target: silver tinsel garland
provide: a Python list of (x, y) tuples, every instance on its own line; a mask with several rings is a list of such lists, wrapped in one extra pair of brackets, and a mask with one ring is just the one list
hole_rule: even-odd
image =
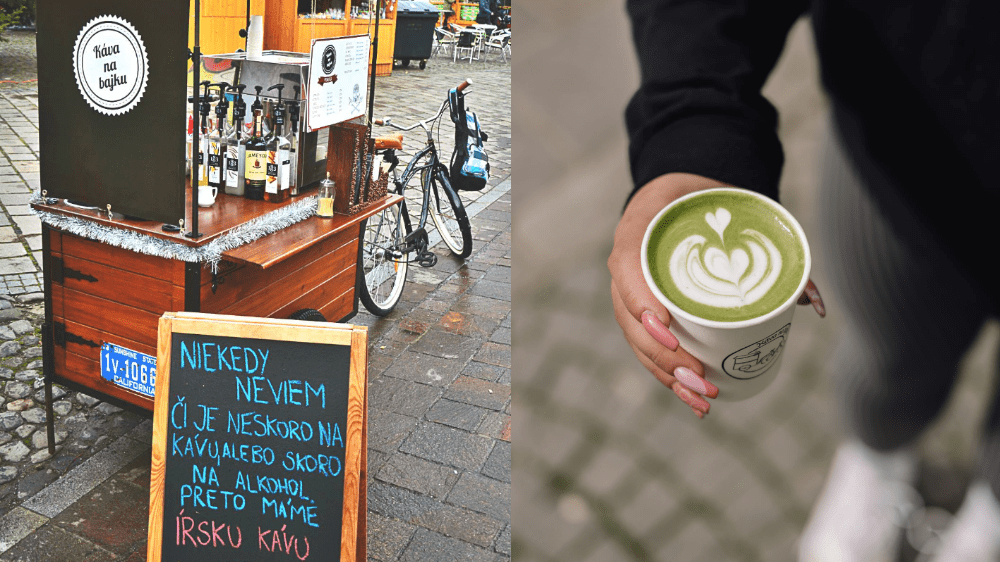
[[(225, 233), (203, 246), (193, 247), (126, 229), (109, 226), (78, 217), (71, 217), (33, 209), (40, 220), (51, 227), (60, 229), (85, 238), (139, 253), (180, 261), (206, 263), (215, 274), (224, 252), (247, 244), (313, 216), (317, 207), (317, 196), (310, 196), (251, 220)], [(32, 199), (32, 203), (43, 203), (37, 195)]]

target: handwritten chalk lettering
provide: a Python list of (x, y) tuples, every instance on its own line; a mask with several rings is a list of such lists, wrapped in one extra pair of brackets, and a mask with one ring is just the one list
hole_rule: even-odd
[(193, 424), (196, 429), (200, 431), (207, 431), (211, 432), (216, 430), (211, 427), (211, 422), (217, 418), (211, 415), (212, 411), (216, 411), (220, 408), (214, 407), (210, 407), (202, 405), (197, 406), (202, 409), (203, 415), (202, 425), (199, 426), (197, 419)]
[[(187, 427), (187, 406), (185, 403), (185, 397), (181, 396), (178, 396), (177, 401), (173, 406), (170, 413), (171, 424), (174, 429), (182, 429)], [(175, 441), (177, 437), (175, 434)]]
[(263, 375), (270, 350), (266, 349), (256, 349), (239, 346), (221, 346), (212, 342), (204, 342), (192, 341), (189, 346), (187, 342), (181, 341), (181, 368), (187, 368), (209, 372), (225, 371)]
[(344, 447), (344, 443), (338, 423), (333, 423), (331, 432), (331, 424), (328, 422), (323, 422), (321, 421), (317, 423), (319, 430), (319, 444), (329, 447), (338, 446), (342, 448)]
[(290, 472), (296, 472), (314, 473), (329, 477), (335, 477), (340, 475), (342, 469), (342, 465), (339, 457), (321, 454), (305, 454), (294, 451), (287, 451), (281, 467)]
[(186, 457), (210, 458), (216, 461), (217, 466), (220, 462), (219, 449), (218, 441), (205, 439), (200, 439), (200, 433), (191, 437), (180, 435), (174, 433), (172, 441), (172, 448), (171, 452), (172, 456)]
[(294, 554), (299, 560), (306, 560), (309, 555), (309, 543), (307, 537), (298, 537), (284, 533), (288, 525), (283, 525), (280, 530), (268, 530), (258, 527), (258, 549), (263, 551), (272, 552), (282, 552), (288, 555)]
[[(199, 522), (192, 517), (184, 515), (183, 508), (175, 519), (176, 525), (175, 544), (185, 546), (189, 545), (195, 547), (209, 546), (216, 547), (220, 546), (238, 549), (242, 543), (241, 527), (227, 523), (217, 523), (213, 520), (203, 520)], [(224, 529), (225, 537), (221, 534)]]
[(247, 474), (241, 471), (237, 471), (237, 480), (234, 488), (238, 490), (242, 489), (250, 494), (257, 494), (264, 493), (272, 495), (276, 495), (281, 494), (309, 501), (313, 501), (302, 493), (304, 488), (301, 480), (294, 479), (285, 477), (281, 478), (268, 476)]
[(275, 437), (303, 442), (310, 442), (315, 434), (311, 424), (305, 421), (273, 419), (269, 414), (260, 414), (252, 411), (248, 412), (236, 413), (229, 411), (228, 415), (227, 432), (242, 435), (261, 437)]
[(215, 469), (212, 467), (203, 467), (200, 471), (198, 465), (193, 465), (193, 469), (192, 482), (196, 483), (213, 485), (218, 486), (219, 484), (218, 478)]
[[(326, 403), (325, 384), (321, 384), (317, 387), (312, 386), (309, 381), (291, 380), (281, 380), (276, 388), (272, 381), (262, 376), (254, 376), (252, 377), (235, 377), (237, 396), (237, 400), (263, 404), (307, 406), (314, 405), (317, 400), (321, 408), (325, 409)], [(297, 397), (302, 394), (302, 398)]]
[[(187, 501), (191, 507), (204, 508), (215, 510), (221, 509), (230, 509), (230, 505), (237, 511), (243, 510), (246, 504), (246, 500), (244, 496), (236, 492), (205, 487), (193, 484), (183, 484), (180, 488), (180, 505), (183, 507)], [(222, 503), (219, 503), (220, 496)]]
[(319, 523), (315, 521), (317, 514), (315, 505), (308, 506), (295, 504), (291, 498), (284, 500), (272, 500), (265, 496), (261, 496), (261, 513), (265, 515), (270, 515), (276, 518), (282, 518), (296, 521), (300, 521), (313, 527), (319, 527)]

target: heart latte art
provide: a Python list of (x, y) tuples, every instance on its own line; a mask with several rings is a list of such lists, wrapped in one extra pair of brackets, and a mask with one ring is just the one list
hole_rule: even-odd
[(709, 192), (680, 202), (662, 216), (652, 231), (647, 253), (649, 269), (658, 287), (671, 302), (693, 315), (710, 320), (739, 321), (761, 316), (782, 305), (797, 288), (804, 270), (804, 252), (802, 242), (783, 216), (770, 204), (748, 193), (730, 191)]
[(731, 214), (726, 208), (718, 208), (714, 214), (707, 213), (704, 220), (718, 235), (718, 240), (709, 240), (698, 234), (687, 236), (674, 250), (670, 259), (670, 273), (673, 280), (683, 294), (696, 302), (717, 307), (731, 308), (744, 306), (759, 301), (772, 288), (780, 275), (782, 260), (776, 245), (763, 234), (751, 228), (730, 234), (728, 247), (735, 248), (727, 253), (726, 229), (731, 221)]

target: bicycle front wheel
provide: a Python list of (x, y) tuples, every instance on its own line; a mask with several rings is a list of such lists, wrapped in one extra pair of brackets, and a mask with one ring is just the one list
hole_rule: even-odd
[(367, 219), (364, 235), (361, 266), (363, 270), (364, 279), (359, 290), (359, 298), (367, 310), (377, 316), (386, 316), (391, 312), (400, 299), (407, 274), (407, 256), (400, 254), (398, 250), (403, 243), (406, 235), (403, 219), (403, 202), (394, 205)]
[[(470, 256), (472, 252), (472, 238), (470, 222), (463, 204), (457, 193), (453, 189), (446, 175), (441, 170), (437, 170), (431, 177), (431, 199), (429, 203), (431, 217), (444, 242), (456, 256), (464, 259)], [(426, 175), (429, 171), (425, 170), (422, 173), (422, 184), (427, 186)]]

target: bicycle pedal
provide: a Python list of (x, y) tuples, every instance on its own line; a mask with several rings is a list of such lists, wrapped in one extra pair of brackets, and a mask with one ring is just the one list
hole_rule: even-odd
[(433, 267), (437, 262), (437, 255), (429, 251), (423, 250), (425, 251), (418, 252), (416, 261), (420, 265), (425, 268), (429, 267)]

